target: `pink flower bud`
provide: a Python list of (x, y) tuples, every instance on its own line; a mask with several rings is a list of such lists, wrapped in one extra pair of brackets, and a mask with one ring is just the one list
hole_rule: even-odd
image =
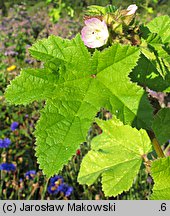
[(125, 15), (131, 15), (135, 14), (135, 13), (138, 8), (136, 5), (137, 4), (131, 4), (133, 5), (129, 5), (127, 9), (128, 13)]

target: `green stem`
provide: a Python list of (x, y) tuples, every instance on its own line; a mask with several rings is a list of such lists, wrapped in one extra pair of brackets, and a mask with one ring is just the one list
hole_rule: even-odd
[(47, 190), (48, 183), (49, 179), (47, 179), (47, 180), (44, 187), (41, 197), (41, 200), (44, 200), (45, 194)]
[(146, 8), (148, 8), (149, 2), (149, 0), (146, 0), (145, 4)]
[(154, 149), (158, 157), (163, 158), (165, 157), (164, 153), (157, 139), (156, 138), (156, 137), (153, 131), (147, 131), (150, 138), (153, 144)]
[(58, 1), (59, 7), (61, 7), (62, 1), (63, 0), (60, 0)]
[(158, 156), (159, 157), (164, 158), (165, 156), (163, 151), (158, 142), (156, 138), (153, 138), (152, 140), (153, 146)]

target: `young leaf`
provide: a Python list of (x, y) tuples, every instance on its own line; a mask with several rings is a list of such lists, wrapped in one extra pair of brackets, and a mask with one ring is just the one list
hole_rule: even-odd
[(156, 52), (155, 53), (166, 62), (167, 67), (169, 67), (170, 62), (170, 58), (169, 54), (170, 50), (168, 46), (162, 42), (162, 41), (161, 37), (156, 34), (152, 34), (154, 33), (150, 34), (150, 35), (147, 40), (147, 43), (154, 48)]
[(157, 70), (164, 79), (169, 72), (170, 74), (170, 58), (169, 54), (170, 50), (169, 47), (165, 46), (162, 42), (161, 37), (156, 34), (150, 34), (147, 40), (148, 46), (149, 49), (152, 54), (153, 56), (154, 54), (154, 58), (149, 58), (149, 59), (155, 66)]
[(163, 144), (169, 140), (170, 140), (170, 108), (163, 108), (165, 109), (161, 109), (156, 115), (153, 122), (152, 128), (155, 133), (155, 134), (157, 138), (161, 145), (162, 144)]
[(52, 36), (37, 42), (30, 49), (32, 56), (45, 62), (44, 69), (33, 69), (24, 70), (16, 79), (12, 81), (6, 92), (6, 97), (9, 102), (17, 104), (24, 104), (29, 103), (35, 100), (46, 100), (45, 108), (41, 112), (41, 116), (38, 122), (35, 133), (36, 137), (36, 154), (41, 167), (46, 175), (50, 176), (58, 172), (62, 167), (71, 157), (75, 153), (81, 142), (85, 141), (87, 132), (97, 112), (103, 107), (107, 109), (117, 116), (122, 121), (126, 124), (129, 124), (139, 128), (150, 128), (152, 119), (152, 109), (142, 88), (131, 82), (128, 77), (129, 73), (136, 64), (139, 57), (139, 48), (130, 46), (124, 46), (117, 44), (100, 52), (96, 51), (92, 57), (84, 45), (79, 34), (72, 40), (65, 40), (58, 37)]
[(157, 69), (156, 65), (151, 62), (146, 56), (142, 54), (140, 60), (139, 58), (138, 64), (134, 69), (130, 75), (131, 78), (133, 82), (137, 82), (138, 84), (142, 86), (146, 86), (155, 91), (160, 92), (158, 91), (165, 92), (170, 92), (170, 75), (169, 71), (165, 76), (164, 79), (160, 74), (160, 73)]
[(167, 15), (163, 16), (157, 17), (156, 18), (152, 20), (148, 25), (147, 23), (147, 26), (152, 33), (157, 33), (162, 39), (163, 43), (168, 43), (166, 44), (170, 43), (170, 30), (169, 32), (170, 26), (170, 17)]
[(142, 129), (138, 131), (138, 130), (127, 125), (123, 125), (120, 121), (114, 118), (108, 121), (96, 120), (97, 124), (100, 126), (103, 131), (103, 133), (93, 139), (91, 145), (91, 149), (88, 153), (84, 158), (82, 162), (78, 178), (79, 183), (84, 184), (91, 185), (95, 181), (98, 176), (102, 175), (102, 185), (104, 192), (106, 196), (115, 196), (123, 192), (128, 190), (132, 185), (134, 179), (138, 172), (142, 162), (142, 156), (148, 153), (151, 149), (151, 143), (149, 138), (146, 132)]
[(155, 200), (170, 200), (170, 164), (170, 157), (166, 157), (168, 158), (162, 158), (152, 162), (151, 169), (151, 174), (153, 178), (154, 182), (153, 193), (150, 198), (150, 199)]
[(170, 18), (167, 16), (164, 16), (156, 18), (155, 19), (145, 26), (141, 26), (142, 38), (141, 50), (142, 54), (137, 66), (134, 69), (130, 76), (132, 79), (132, 81), (136, 82), (140, 85), (142, 86), (146, 86), (153, 90), (158, 91), (170, 92), (170, 55), (169, 57), (170, 49), (169, 45), (170, 39), (169, 29), (170, 25)]

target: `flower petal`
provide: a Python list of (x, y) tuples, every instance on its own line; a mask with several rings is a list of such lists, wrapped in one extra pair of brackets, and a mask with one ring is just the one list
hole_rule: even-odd
[(131, 15), (135, 14), (135, 13), (138, 8), (136, 5), (137, 4), (131, 4), (133, 5), (129, 5), (127, 9), (128, 13), (125, 15)]
[(92, 18), (85, 21), (86, 26), (84, 27), (83, 28), (81, 32), (81, 37), (84, 43), (87, 47), (94, 48), (100, 47), (107, 43), (107, 42), (109, 35), (108, 29), (106, 24), (105, 22), (100, 20), (96, 18)]

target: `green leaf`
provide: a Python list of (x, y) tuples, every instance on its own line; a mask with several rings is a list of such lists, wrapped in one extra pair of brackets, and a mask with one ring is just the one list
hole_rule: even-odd
[(152, 20), (148, 25), (147, 23), (147, 26), (152, 33), (157, 33), (162, 39), (163, 43), (170, 43), (170, 30), (169, 32), (170, 26), (170, 17), (166, 15), (164, 16), (156, 17), (156, 18)]
[(169, 54), (170, 50), (168, 47), (163, 44), (161, 38), (156, 34), (150, 34), (148, 38), (147, 37), (148, 48), (149, 48), (151, 53), (153, 54), (154, 52), (154, 58), (149, 58), (150, 61), (151, 59), (152, 64), (154, 64), (157, 70), (164, 79), (169, 72), (170, 74), (170, 58)]
[[(131, 78), (133, 82), (137, 82), (139, 85), (147, 87), (153, 90), (159, 92), (157, 91), (166, 92), (170, 92), (170, 73), (167, 73), (164, 78), (160, 75), (160, 73), (157, 69), (156, 65), (154, 64), (148, 59), (150, 57), (146, 57), (146, 53), (144, 56), (142, 53), (140, 60), (139, 58), (138, 64), (134, 69), (130, 75)], [(147, 55), (150, 55), (150, 51), (149, 54)]]
[(146, 132), (142, 129), (138, 131), (138, 130), (127, 125), (123, 125), (120, 121), (115, 118), (108, 121), (96, 120), (97, 124), (100, 126), (103, 131), (103, 133), (92, 140), (91, 149), (88, 153), (84, 158), (82, 162), (78, 178), (79, 183), (84, 184), (91, 185), (96, 180), (98, 176), (102, 175), (102, 185), (104, 192), (106, 196), (115, 196), (123, 192), (128, 190), (132, 185), (133, 181), (139, 170), (142, 162), (142, 155), (147, 154), (151, 149), (150, 140)]
[(55, 71), (64, 64), (64, 65), (70, 69), (75, 69), (73, 70), (77, 72), (76, 77), (76, 78), (81, 77), (85, 75), (91, 74), (91, 56), (87, 49), (84, 45), (80, 38), (80, 37), (79, 33), (73, 40), (69, 40), (60, 38), (53, 35), (51, 36), (47, 39), (40, 40), (35, 43), (29, 50), (32, 56), (37, 59), (47, 63), (46, 67), (50, 68), (50, 69)]
[(90, 5), (89, 7), (88, 5), (86, 12), (85, 10), (85, 15), (90, 16), (96, 16), (96, 15), (100, 16), (105, 15), (110, 13), (114, 14), (117, 9), (117, 7), (112, 5), (108, 5), (105, 7), (100, 6), (96, 5)]
[(166, 157), (168, 158), (162, 158), (157, 160), (153, 162), (152, 161), (151, 170), (151, 174), (153, 178), (154, 182), (153, 193), (150, 198), (150, 199), (155, 200), (170, 200), (170, 164), (170, 157)]
[(140, 47), (142, 54), (137, 66), (133, 71), (130, 76), (132, 80), (133, 81), (138, 83), (139, 85), (144, 86), (156, 91), (169, 92), (170, 92), (170, 55), (169, 57), (170, 49), (169, 43), (170, 41), (170, 36), (169, 31), (167, 28), (169, 29), (170, 21), (169, 17), (167, 16), (164, 16), (156, 18), (147, 25), (145, 26), (141, 26), (142, 40), (141, 46)]
[(101, 16), (106, 14), (106, 8), (101, 6), (95, 5), (92, 5), (88, 6), (85, 12), (86, 15), (89, 16), (97, 16), (95, 15)]
[(33, 46), (30, 50), (32, 56), (44, 62), (44, 69), (32, 69), (24, 70), (16, 79), (12, 81), (6, 92), (6, 97), (9, 102), (17, 104), (24, 104), (29, 103), (35, 100), (46, 100), (46, 104), (44, 108), (41, 112), (41, 116), (37, 124), (35, 135), (36, 135), (36, 154), (41, 167), (46, 175), (50, 176), (58, 172), (62, 167), (75, 153), (81, 142), (85, 141), (88, 130), (97, 112), (103, 107), (107, 109), (117, 116), (123, 123), (132, 125), (138, 128), (150, 128), (152, 120), (152, 108), (148, 101), (143, 89), (130, 81), (128, 76), (130, 72), (135, 65), (139, 57), (139, 49), (131, 46), (124, 46), (117, 44), (101, 52), (95, 51), (92, 56), (84, 45), (79, 34), (73, 40), (65, 40), (58, 37), (52, 36), (37, 42)]
[(170, 128), (169, 130), (170, 126), (170, 108), (163, 108), (165, 109), (161, 109), (156, 115), (153, 122), (152, 128), (157, 138), (161, 145), (162, 144), (163, 144), (169, 140), (170, 140)]
[[(95, 88), (98, 86), (98, 95), (106, 94), (102, 99), (103, 103), (104, 102), (102, 106), (106, 108), (116, 115), (120, 120), (126, 124), (132, 125), (138, 128), (149, 128), (152, 121), (152, 110), (148, 101), (145, 94), (142, 89), (135, 84), (129, 81), (129, 72), (128, 68), (132, 68), (135, 66), (132, 66), (137, 55), (139, 54), (136, 48), (131, 50), (132, 47), (128, 46), (123, 46), (116, 44), (109, 48), (98, 54), (98, 60), (99, 58), (97, 69), (97, 76), (95, 79), (97, 85)], [(112, 59), (107, 57), (111, 55), (115, 56)], [(149, 111), (146, 114), (146, 108)]]
[(6, 90), (5, 95), (7, 99), (9, 102), (17, 105), (19, 104), (23, 104), (25, 105), (32, 102), (36, 100), (42, 100), (47, 98), (50, 97), (51, 93), (55, 89), (54, 82), (57, 82), (57, 76), (47, 69), (24, 69), (23, 71), (22, 69), (20, 76), (16, 77), (12, 82), (12, 85), (9, 85)]
[[(41, 116), (36, 127), (35, 135), (37, 136), (36, 143), (37, 144), (36, 151), (36, 155), (41, 168), (46, 175), (50, 176), (56, 173), (61, 169), (63, 165), (67, 163), (71, 156), (75, 154), (77, 149), (79, 148), (80, 143), (86, 140), (86, 134), (91, 124), (93, 118), (97, 111), (89, 104), (76, 100), (56, 100), (47, 100), (45, 108), (41, 112)], [(87, 111), (90, 110), (90, 113)]]
[(168, 68), (170, 63), (170, 58), (169, 54), (170, 50), (169, 47), (162, 43), (162, 41), (160, 37), (161, 36), (159, 36), (156, 34), (150, 34), (150, 35), (147, 40), (147, 43), (153, 47), (154, 47), (155, 51), (157, 52), (158, 56), (165, 60), (168, 64)]

